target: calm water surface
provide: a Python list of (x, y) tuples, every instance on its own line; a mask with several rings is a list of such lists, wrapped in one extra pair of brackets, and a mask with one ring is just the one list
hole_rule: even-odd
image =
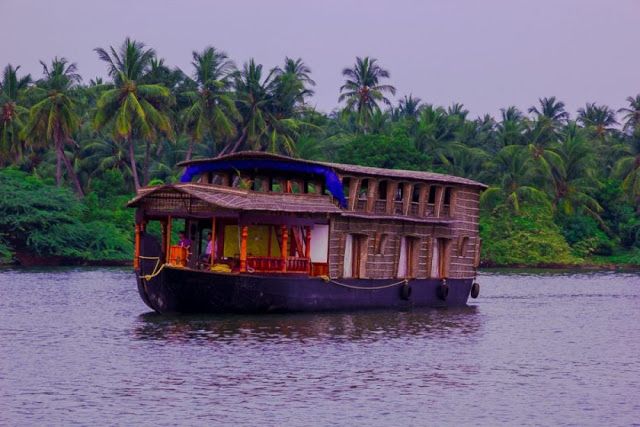
[(123, 269), (0, 270), (0, 425), (173, 425), (360, 425), (375, 426), (446, 425), (631, 425), (640, 422), (640, 275), (636, 273), (485, 273), (480, 276), (481, 296), (464, 309), (448, 310), (381, 311), (352, 314), (169, 317), (151, 314), (138, 297), (132, 274)]

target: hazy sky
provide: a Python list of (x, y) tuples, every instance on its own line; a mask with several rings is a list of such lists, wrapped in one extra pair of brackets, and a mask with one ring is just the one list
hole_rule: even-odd
[(624, 105), (626, 97), (640, 92), (640, 1), (630, 0), (448, 0), (432, 1), (404, 0), (382, 1), (314, 0), (213, 1), (107, 0), (0, 0), (0, 66), (10, 62), (37, 76), (41, 75), (38, 59), (50, 60), (55, 54), (76, 61), (85, 80), (105, 74), (105, 68), (92, 49), (120, 44), (127, 35), (145, 42), (171, 65), (178, 66), (190, 74), (191, 51), (210, 45), (225, 50), (239, 65), (251, 57), (269, 67), (281, 64), (285, 56), (300, 57), (311, 67), (317, 86), (313, 101), (320, 110), (329, 111), (336, 107), (342, 68), (353, 64), (355, 56), (373, 55), (391, 74), (391, 82), (398, 90), (398, 96), (411, 93), (424, 101), (440, 105), (463, 102), (473, 115), (498, 112), (500, 108), (510, 105), (527, 108), (540, 97), (555, 95), (565, 102), (572, 113), (586, 102), (605, 103), (617, 109)]

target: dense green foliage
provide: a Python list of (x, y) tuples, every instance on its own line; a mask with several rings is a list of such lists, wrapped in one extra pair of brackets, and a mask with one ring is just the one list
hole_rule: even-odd
[(586, 261), (638, 263), (640, 248), (640, 96), (629, 97), (621, 110), (589, 103), (572, 117), (555, 97), (541, 98), (526, 112), (512, 106), (502, 109), (500, 117), (471, 118), (462, 103), (440, 108), (409, 95), (394, 104), (387, 98), (397, 92), (389, 82), (390, 73), (375, 58), (357, 58), (354, 65), (341, 70), (346, 82), (335, 91), (340, 107), (328, 114), (316, 111), (307, 104), (315, 86), (309, 67), (300, 59), (286, 58), (282, 66), (268, 70), (251, 59), (238, 68), (225, 52), (212, 47), (194, 52), (191, 71), (168, 67), (152, 48), (128, 38), (119, 46), (95, 50), (105, 65), (110, 80), (95, 79), (83, 84), (75, 64), (62, 57), (42, 63), (42, 78), (20, 75), (20, 67), (6, 66), (0, 82), (0, 167), (8, 168), (0, 172), (0, 257), (6, 259), (20, 251), (88, 260), (127, 259), (131, 256), (132, 214), (123, 205), (139, 186), (176, 180), (180, 172), (174, 165), (184, 159), (213, 156), (249, 149), (277, 152), (305, 158), (383, 167), (443, 172), (479, 180), (491, 186), (482, 196), (481, 232), (484, 239), (483, 258), (492, 264), (578, 264)]
[(3, 190), (0, 196), (0, 254), (7, 262), (14, 253), (26, 253), (39, 256), (60, 256), (70, 261), (83, 260), (123, 260), (129, 258), (133, 248), (130, 236), (130, 225), (132, 218), (130, 213), (116, 208), (123, 203), (122, 197), (103, 194), (101, 200), (98, 192), (92, 193), (81, 202), (67, 188), (58, 188), (35, 177), (14, 169), (2, 169), (0, 173), (0, 186)]

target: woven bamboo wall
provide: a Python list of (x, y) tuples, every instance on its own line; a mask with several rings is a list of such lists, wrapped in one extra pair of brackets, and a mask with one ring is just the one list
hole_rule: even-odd
[[(467, 278), (475, 276), (477, 252), (479, 241), (478, 233), (479, 199), (479, 189), (464, 187), (455, 188), (455, 196), (452, 201), (454, 205), (452, 222), (448, 224), (432, 224), (403, 221), (396, 218), (382, 219), (353, 218), (334, 216), (331, 221), (329, 245), (330, 277), (342, 277), (346, 234), (356, 234), (366, 236), (367, 252), (363, 259), (366, 264), (366, 277), (379, 279), (396, 277), (397, 272), (401, 238), (407, 236), (416, 239), (417, 249), (414, 260), (415, 265), (414, 274), (415, 278), (425, 278), (430, 276), (431, 256), (434, 238), (449, 238), (448, 257), (448, 278)], [(382, 240), (386, 240), (383, 249), (380, 244)]]

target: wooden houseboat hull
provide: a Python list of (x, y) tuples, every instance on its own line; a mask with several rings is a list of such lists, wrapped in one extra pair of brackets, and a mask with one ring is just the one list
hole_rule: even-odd
[[(299, 275), (263, 276), (252, 274), (230, 274), (166, 267), (154, 279), (146, 280), (139, 275), (137, 279), (140, 296), (151, 309), (161, 313), (261, 313), (327, 311), (388, 308), (393, 309), (403, 309), (415, 307), (458, 307), (466, 305), (472, 285), (473, 279), (450, 279), (446, 281), (448, 292), (444, 300), (439, 290), (443, 280), (436, 279), (416, 279), (400, 284), (379, 289), (398, 282), (393, 279), (342, 279), (338, 281), (328, 281), (322, 278)], [(361, 289), (372, 286), (378, 289)]]

